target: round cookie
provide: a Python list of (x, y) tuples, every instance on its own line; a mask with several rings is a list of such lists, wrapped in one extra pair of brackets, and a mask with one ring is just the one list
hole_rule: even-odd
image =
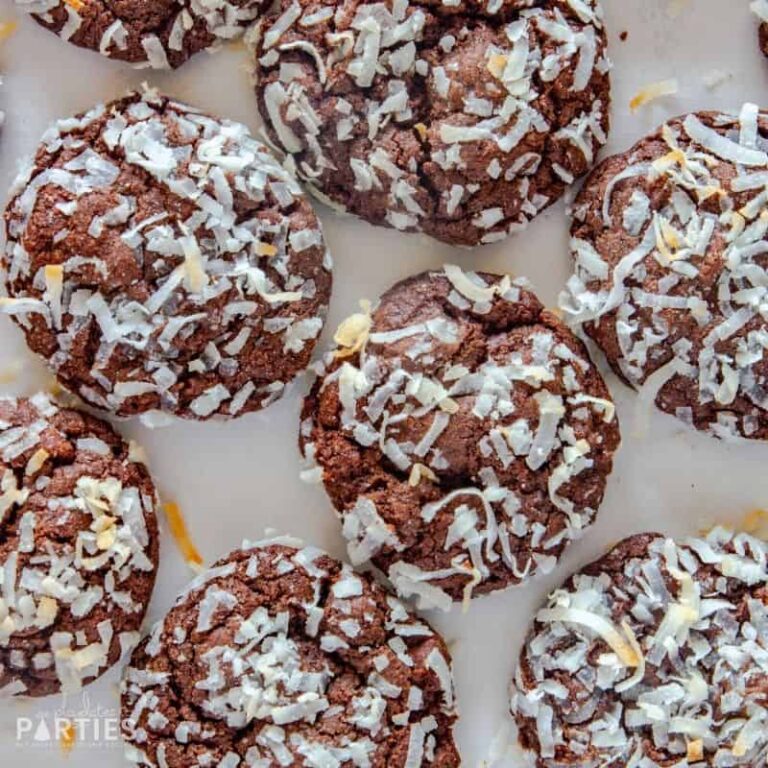
[(154, 585), (158, 561), (158, 529), (155, 515), (156, 495), (149, 474), (129, 446), (106, 423), (87, 414), (60, 407), (43, 394), (27, 399), (0, 398), (0, 698), (17, 695), (34, 696), (75, 692), (117, 663), (122, 653), (135, 647)]
[(751, 768), (764, 764), (768, 745), (766, 688), (768, 681), (765, 647), (768, 643), (768, 551), (764, 541), (718, 528), (705, 538), (678, 543), (655, 534), (631, 536), (556, 590), (538, 615), (523, 647), (512, 690), (512, 710), (518, 725), (520, 742), (537, 768), (616, 766), (725, 766)]
[(30, 13), (39, 24), (77, 46), (98, 52), (109, 58), (126, 62), (140, 68), (168, 69), (178, 67), (199, 51), (215, 48), (226, 41), (238, 38), (246, 27), (253, 22), (267, 5), (266, 0), (218, 0), (214, 2), (200, 2), (196, 0), (71, 0), (15, 0), (17, 6)]
[(321, 199), (373, 223), (408, 231), (419, 231), (446, 242), (469, 246), (502, 240), (561, 197), (567, 186), (591, 167), (597, 150), (605, 143), (609, 120), (610, 90), (602, 9), (598, 1), (543, 0), (534, 4), (525, 0), (468, 1), (406, 0), (366, 3), (356, 0), (281, 0), (256, 25), (255, 48), (258, 105), (272, 140), (294, 159), (298, 174)]
[(338, 346), (304, 404), (300, 442), (308, 467), (304, 478), (322, 483), (341, 518), (353, 565), (370, 561), (387, 576), (402, 596), (418, 598), (420, 607), (449, 609), (452, 602), (520, 583), (537, 573), (549, 573), (570, 541), (578, 537), (594, 520), (620, 439), (615, 410), (607, 388), (581, 342), (521, 282), (493, 275), (464, 273), (458, 267), (446, 266), (444, 271), (423, 274), (401, 282), (384, 294), (374, 312), (352, 316), (336, 332)]
[(0, 310), (12, 315), (25, 332), (29, 347), (46, 359), (64, 385), (95, 406), (126, 416), (157, 410), (187, 418), (232, 417), (264, 407), (282, 395), (286, 385), (306, 368), (323, 324), (331, 287), (331, 265), (317, 218), (294, 180), (242, 124), (217, 119), (147, 90), (56, 124), (45, 136), (31, 166), (18, 180), (5, 215), (8, 239), (2, 263), (7, 298), (0, 299)]
[(429, 768), (455, 768), (461, 764), (451, 731), (456, 718), (450, 656), (443, 640), (373, 581), (315, 549), (284, 538), (244, 545), (192, 582), (167, 615), (137, 649), (124, 676), (122, 688), (122, 719), (129, 760), (140, 765), (185, 768), (190, 765), (251, 766), (262, 768), (337, 766), (347, 768)]
[(747, 104), (738, 116), (711, 112), (688, 115), (674, 120), (621, 155), (607, 159), (591, 174), (573, 207), (572, 250), (577, 268), (560, 303), (569, 321), (580, 326), (600, 346), (617, 374), (661, 409), (700, 429), (721, 437), (768, 438), (768, 305), (767, 236), (768, 212), (768, 115)]

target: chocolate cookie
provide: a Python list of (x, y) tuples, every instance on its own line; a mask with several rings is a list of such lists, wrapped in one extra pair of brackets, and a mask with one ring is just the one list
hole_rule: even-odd
[(452, 0), (388, 0), (371, 4), (355, 0), (281, 0), (258, 23), (255, 47), (258, 104), (272, 140), (294, 159), (297, 172), (323, 200), (372, 222), (406, 231), (421, 231), (446, 242), (470, 246), (497, 241), (516, 231), (561, 196), (568, 185), (592, 166), (597, 149), (605, 143), (611, 103), (602, 8), (597, 0)]
[(239, 37), (246, 26), (253, 22), (267, 5), (266, 0), (217, 0), (213, 2), (194, 0), (51, 0), (15, 0), (17, 6), (30, 13), (37, 22), (62, 38), (80, 47), (96, 51), (109, 58), (128, 62), (135, 66), (162, 69), (178, 67), (197, 52), (217, 47), (223, 42)]
[(759, 36), (760, 47), (764, 54), (768, 57), (768, 0), (753, 0), (750, 7), (753, 12), (760, 19)]
[(619, 376), (666, 412), (719, 437), (768, 438), (768, 259), (768, 115), (747, 104), (738, 116), (710, 112), (689, 115), (674, 120), (624, 154), (607, 159), (591, 174), (573, 208), (572, 249), (577, 268), (560, 303), (571, 322), (581, 325), (600, 347)]
[(3, 263), (6, 298), (0, 300), (0, 310), (12, 315), (25, 332), (30, 348), (48, 361), (62, 383), (92, 404), (125, 417), (154, 410), (188, 418), (231, 417), (262, 408), (281, 396), (287, 383), (306, 368), (322, 327), (331, 287), (331, 266), (318, 221), (294, 180), (243, 125), (211, 117), (147, 90), (57, 124), (47, 133), (29, 170), (18, 180), (6, 212), (7, 242)]
[(655, 534), (632, 536), (556, 590), (538, 615), (523, 648), (512, 691), (512, 711), (518, 724), (521, 746), (533, 752), (537, 768), (615, 766), (726, 766), (752, 768), (764, 764), (768, 746), (768, 666), (765, 649), (768, 644), (768, 550), (764, 542), (750, 536), (717, 529), (705, 538), (678, 543)]
[(619, 429), (609, 392), (581, 342), (520, 282), (494, 275), (465, 273), (449, 265), (444, 272), (426, 273), (401, 282), (384, 294), (374, 312), (352, 316), (336, 332), (337, 348), (305, 402), (300, 442), (309, 467), (304, 478), (322, 482), (341, 518), (353, 565), (372, 561), (405, 597), (418, 597), (421, 608), (450, 608), (452, 602), (520, 583), (537, 572), (550, 573), (567, 544), (593, 523), (619, 443)]
[(251, 544), (246, 543), (192, 583), (173, 608), (136, 650), (122, 682), (122, 715), (129, 760), (141, 765), (168, 768), (203, 766), (278, 768), (282, 766), (365, 768), (455, 768), (461, 764), (451, 731), (456, 718), (449, 652), (441, 638), (368, 577), (358, 574), (320, 551), (286, 538)]
[(138, 642), (140, 629), (154, 585), (158, 560), (158, 533), (155, 515), (156, 495), (150, 476), (125, 442), (106, 423), (84, 413), (59, 407), (44, 394), (27, 399), (0, 398), (0, 696), (42, 696), (58, 692), (73, 693), (102, 674)]

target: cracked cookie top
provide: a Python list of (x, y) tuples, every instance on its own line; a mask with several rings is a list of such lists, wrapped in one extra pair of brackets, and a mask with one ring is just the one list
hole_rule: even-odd
[(581, 342), (520, 282), (496, 275), (465, 273), (453, 265), (440, 272), (425, 273), (401, 282), (384, 294), (376, 307), (347, 319), (336, 333), (336, 346), (305, 403), (300, 441), (308, 466), (304, 478), (322, 483), (341, 517), (352, 563), (373, 562), (405, 597), (417, 597), (421, 608), (450, 608), (453, 601), (517, 584), (537, 573), (550, 573), (567, 544), (590, 526), (601, 503), (619, 439), (619, 428), (609, 392)]
[(7, 296), (0, 299), (0, 311), (11, 315), (24, 331), (30, 348), (45, 358), (64, 385), (95, 406), (126, 416), (157, 411), (190, 419), (229, 418), (265, 407), (307, 366), (323, 324), (331, 287), (331, 264), (316, 215), (295, 181), (243, 124), (218, 119), (146, 89), (57, 124), (46, 133), (33, 161), (18, 179), (4, 218), (7, 232), (2, 280)]
[(699, 766), (703, 768), (753, 768), (764, 763), (768, 744), (768, 655), (768, 552), (763, 540), (717, 528), (705, 537), (677, 542), (656, 534), (635, 535), (624, 540), (602, 558), (586, 567), (553, 593), (538, 613), (522, 650), (512, 693), (512, 710), (518, 725), (521, 745), (530, 752), (536, 768), (619, 766)]
[(458, 768), (460, 761), (452, 736), (455, 713), (450, 657), (442, 639), (367, 576), (360, 575), (320, 551), (286, 538), (244, 545), (190, 584), (173, 608), (136, 650), (122, 682), (122, 715), (129, 759), (139, 764), (167, 768), (202, 766), (272, 768), (287, 766), (369, 768)]
[(561, 196), (567, 186), (590, 168), (608, 130), (609, 76), (601, 6), (594, 0), (458, 0), (454, 2), (391, 0), (386, 2), (282, 0), (258, 23), (255, 46), (258, 104), (272, 140), (293, 159), (298, 173), (321, 199), (374, 223), (409, 231), (422, 231), (440, 240), (468, 246), (497, 241), (515, 231)]
[(162, 69), (178, 67), (197, 52), (213, 48), (226, 41), (238, 38), (246, 27), (255, 20), (267, 4), (265, 0), (165, 0), (34, 0), (15, 0), (17, 6), (33, 15), (37, 22), (63, 39), (80, 47), (96, 51), (109, 58), (128, 62), (135, 66)]
[(573, 206), (571, 251), (577, 268), (560, 300), (568, 322), (581, 326), (600, 347), (614, 370), (651, 403), (702, 431), (724, 438), (768, 439), (768, 149), (768, 114), (747, 103), (737, 115), (715, 112), (694, 113), (673, 119), (625, 153), (604, 160), (587, 180)]
[(15, 695), (41, 696), (60, 692), (73, 693), (103, 673), (138, 642), (140, 629), (154, 585), (158, 558), (158, 533), (155, 515), (156, 495), (152, 482), (135, 449), (124, 442), (107, 423), (81, 412), (59, 407), (44, 394), (27, 399), (0, 398), (0, 696)]

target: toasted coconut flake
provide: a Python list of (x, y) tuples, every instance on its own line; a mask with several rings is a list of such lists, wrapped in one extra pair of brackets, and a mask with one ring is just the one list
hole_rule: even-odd
[(704, 757), (704, 745), (702, 739), (695, 739), (687, 744), (687, 760), (691, 763), (702, 761)]
[(641, 647), (634, 632), (626, 620), (621, 623), (621, 628), (632, 650), (639, 661), (632, 676), (616, 685), (616, 691), (620, 693), (625, 692), (642, 682), (644, 678), (646, 669), (646, 661)]
[(187, 563), (195, 570), (200, 570), (203, 566), (203, 559), (192, 541), (188, 531), (186, 523), (180, 508), (175, 502), (164, 502), (163, 507), (169, 526), (172, 535), (182, 555)]
[(256, 254), (260, 256), (273, 257), (277, 255), (278, 251), (277, 247), (271, 244), (262, 242), (257, 242), (254, 247)]
[[(64, 755), (69, 755), (73, 749), (76, 743), (77, 733), (75, 726), (72, 722), (67, 722), (60, 731), (60, 743), (61, 749)], [(69, 2), (72, 0), (66, 0)]]
[(25, 469), (25, 474), (27, 477), (34, 476), (43, 466), (49, 457), (50, 455), (48, 451), (42, 448), (40, 448), (31, 456)]
[(192, 293), (199, 294), (209, 283), (209, 279), (207, 274), (203, 265), (202, 254), (196, 239), (190, 235), (186, 235), (179, 240), (184, 254), (185, 287)]
[(9, 384), (15, 382), (19, 376), (24, 366), (23, 362), (20, 360), (16, 360), (11, 363), (0, 370), (0, 384)]
[(736, 527), (736, 529), (761, 538), (768, 539), (768, 511), (761, 509), (755, 509), (745, 515)]
[(504, 294), (509, 289), (511, 282), (507, 275), (496, 285), (483, 287), (472, 280), (468, 276), (461, 268), (455, 265), (445, 264), (444, 271), (446, 276), (458, 293), (471, 301), (479, 303), (486, 303), (492, 301), (495, 296)]
[(630, 109), (633, 112), (653, 101), (663, 97), (677, 94), (679, 89), (677, 79), (669, 79), (649, 84), (644, 87), (634, 96), (630, 102)]
[(372, 326), (371, 309), (371, 303), (367, 300), (360, 300), (360, 306), (363, 312), (354, 314), (343, 321), (338, 327), (334, 336), (335, 343), (341, 348), (334, 353), (337, 358), (344, 358), (353, 356), (364, 348), (368, 340)]
[(497, 79), (502, 79), (505, 70), (508, 62), (507, 56), (500, 54), (495, 54), (490, 57), (487, 66), (489, 72)]
[(622, 663), (626, 666), (634, 668), (639, 667), (643, 662), (642, 654), (639, 654), (633, 646), (633, 642), (608, 620), (601, 616), (586, 610), (571, 608), (554, 608), (540, 611), (537, 616), (537, 620), (544, 623), (560, 622), (577, 624), (586, 627), (599, 635), (614, 652)]
[(477, 568), (472, 567), (468, 569), (472, 578), (466, 585), (463, 590), (462, 609), (462, 614), (467, 614), (470, 609), (474, 591), (477, 586), (483, 581), (482, 573)]
[(14, 34), (18, 26), (18, 22), (13, 21), (9, 22), (0, 22), (0, 42), (8, 38), (13, 34)]
[(409, 485), (412, 487), (417, 487), (423, 478), (425, 478), (432, 482), (437, 482), (437, 477), (431, 469), (425, 465), (420, 463), (415, 463), (412, 468), (409, 478)]

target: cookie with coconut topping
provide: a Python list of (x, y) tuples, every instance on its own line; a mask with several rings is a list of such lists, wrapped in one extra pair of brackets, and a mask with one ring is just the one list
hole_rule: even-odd
[(709, 112), (689, 115), (673, 120), (623, 154), (604, 160), (587, 181), (573, 207), (572, 250), (577, 268), (560, 303), (567, 316), (598, 343), (614, 370), (652, 404), (700, 429), (722, 437), (768, 438), (768, 270), (768, 115), (747, 103), (738, 115)]
[(601, 502), (619, 440), (619, 428), (610, 394), (580, 341), (520, 281), (494, 275), (466, 273), (451, 265), (440, 272), (426, 273), (401, 282), (383, 295), (376, 309), (353, 316), (342, 324), (335, 337), (337, 345), (304, 405), (300, 441), (308, 464), (304, 479), (322, 482), (341, 518), (353, 565), (372, 561), (405, 597), (418, 599), (420, 607), (450, 609), (452, 602), (520, 583), (537, 573), (550, 573), (567, 544), (592, 523)]
[(547, 0), (535, 3), (518, 0), (389, 0), (370, 4), (359, 0), (281, 0), (256, 25), (255, 48), (258, 104), (272, 140), (292, 158), (298, 173), (322, 200), (374, 223), (408, 231), (420, 231), (447, 242), (470, 246), (504, 239), (562, 196), (567, 186), (590, 168), (608, 129), (610, 93), (602, 10), (598, 0)]
[(700, 766), (752, 768), (764, 764), (768, 748), (768, 665), (765, 648), (768, 643), (768, 550), (764, 541), (717, 528), (705, 538), (677, 542), (655, 534), (637, 535), (624, 540), (603, 558), (585, 568), (556, 590), (538, 614), (523, 647), (512, 690), (512, 710), (518, 725), (520, 742), (538, 768), (617, 766)]
[(27, 399), (0, 398), (0, 697), (20, 695), (33, 696), (75, 692), (116, 664), (122, 654), (135, 646), (155, 581), (158, 558), (158, 534), (155, 514), (156, 496), (151, 477), (132, 449), (104, 422), (89, 415), (59, 406), (43, 394)]
[(129, 760), (142, 765), (181, 768), (193, 765), (280, 767), (319, 766), (354, 768), (453, 768), (461, 764), (451, 731), (456, 718), (450, 656), (443, 639), (367, 576), (360, 575), (320, 551), (290, 539), (281, 538), (242, 546), (195, 580), (135, 652), (122, 684), (122, 715)]
[(141, 2), (97, 0), (15, 0), (17, 6), (31, 14), (38, 23), (72, 44), (97, 52), (109, 58), (126, 62), (141, 68), (165, 69), (178, 67), (198, 52), (219, 47), (222, 43), (239, 38), (245, 28), (255, 20), (268, 3), (264, 0), (145, 0)]
[(264, 407), (281, 396), (287, 384), (306, 368), (323, 323), (331, 286), (331, 265), (317, 218), (295, 181), (241, 124), (215, 118), (146, 90), (56, 124), (46, 135), (29, 169), (19, 177), (5, 215), (7, 242), (3, 261), (6, 298), (0, 298), (0, 311), (10, 314), (25, 332), (29, 347), (46, 359), (64, 385), (93, 405), (124, 416), (157, 411), (192, 419), (229, 418)]

